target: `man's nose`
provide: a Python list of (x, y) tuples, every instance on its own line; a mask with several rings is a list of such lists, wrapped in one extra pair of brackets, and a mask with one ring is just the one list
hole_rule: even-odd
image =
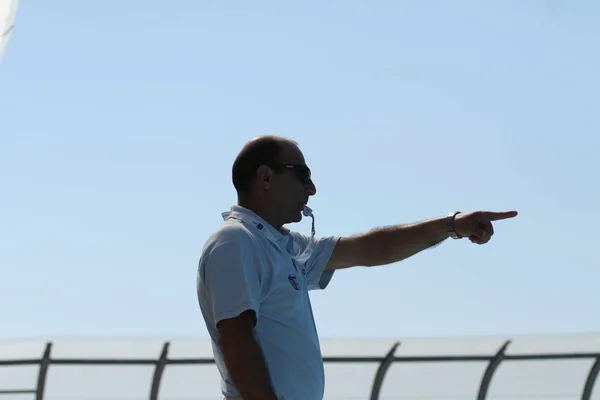
[(306, 186), (306, 192), (308, 196), (314, 196), (316, 193), (316, 187), (313, 181), (311, 179), (308, 184)]

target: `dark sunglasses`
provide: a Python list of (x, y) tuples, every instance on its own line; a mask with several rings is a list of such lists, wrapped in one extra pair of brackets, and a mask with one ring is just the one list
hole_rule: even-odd
[(307, 184), (311, 183), (311, 172), (310, 168), (305, 165), (293, 164), (280, 164), (281, 167), (292, 170), (292, 171), (296, 176), (303, 184)]

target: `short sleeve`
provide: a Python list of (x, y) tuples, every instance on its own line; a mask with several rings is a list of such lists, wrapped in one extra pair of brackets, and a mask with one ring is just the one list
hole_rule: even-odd
[(300, 245), (300, 252), (303, 252), (307, 247), (312, 246), (312, 250), (308, 259), (304, 265), (306, 272), (308, 290), (313, 290), (326, 289), (335, 271), (324, 271), (325, 268), (340, 238), (336, 236), (319, 238), (312, 238), (294, 232), (294, 240)]
[(201, 263), (202, 290), (204, 290), (208, 308), (212, 311), (215, 327), (221, 320), (235, 317), (247, 310), (253, 310), (258, 318), (261, 299), (262, 281), (262, 264), (250, 238), (239, 237), (232, 240), (222, 241), (206, 252)]

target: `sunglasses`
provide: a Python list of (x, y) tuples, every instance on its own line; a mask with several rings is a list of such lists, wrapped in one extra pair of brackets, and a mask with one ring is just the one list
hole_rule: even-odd
[(281, 167), (291, 170), (295, 175), (303, 184), (307, 184), (311, 183), (311, 172), (310, 168), (305, 165), (295, 164), (280, 164)]

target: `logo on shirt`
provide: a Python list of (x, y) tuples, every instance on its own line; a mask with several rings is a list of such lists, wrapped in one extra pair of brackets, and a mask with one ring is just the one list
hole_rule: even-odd
[(288, 276), (288, 280), (293, 288), (296, 290), (300, 290), (300, 286), (295, 275), (293, 274), (289, 274)]
[(301, 272), (304, 277), (306, 275), (306, 271), (305, 268), (303, 268), (302, 267)]

